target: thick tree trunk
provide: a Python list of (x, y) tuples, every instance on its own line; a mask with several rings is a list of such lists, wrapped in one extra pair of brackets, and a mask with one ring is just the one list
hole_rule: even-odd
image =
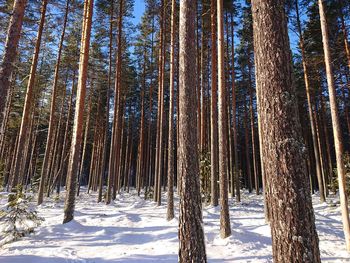
[(207, 262), (206, 257), (202, 217), (199, 175), (199, 166), (197, 144), (192, 142), (197, 142), (197, 118), (196, 108), (197, 104), (196, 79), (196, 69), (192, 66), (196, 56), (195, 37), (195, 22), (196, 8), (195, 1), (187, 0), (180, 1), (180, 48), (179, 91), (179, 104), (180, 108), (179, 131), (179, 148), (178, 148), (181, 182), (180, 191), (179, 228), (179, 263), (195, 262), (198, 263), (203, 262)]
[(67, 177), (68, 177), (67, 194), (65, 202), (64, 215), (63, 223), (68, 223), (74, 218), (75, 199), (77, 184), (77, 175), (79, 167), (78, 167), (80, 155), (82, 136), (84, 109), (84, 104), (86, 89), (87, 71), (88, 67), (89, 53), (91, 30), (93, 7), (93, 0), (85, 0), (84, 7), (83, 27), (81, 48), (77, 91), (76, 108), (74, 122), (70, 156)]
[(324, 7), (323, 0), (318, 0), (322, 34), (323, 45), (327, 77), (328, 88), (329, 94), (331, 113), (333, 130), (336, 159), (338, 176), (339, 192), (341, 207), (342, 215), (343, 227), (346, 243), (346, 247), (349, 252), (350, 250), (350, 225), (348, 203), (346, 192), (346, 188), (345, 169), (343, 158), (344, 152), (343, 145), (343, 141), (339, 119), (339, 116), (337, 104), (336, 93), (334, 80), (329, 43), (328, 31), (326, 17)]
[(24, 147), (28, 139), (26, 135), (30, 121), (30, 116), (32, 111), (32, 107), (34, 102), (34, 91), (35, 77), (37, 69), (39, 53), (40, 51), (41, 41), (46, 14), (46, 9), (48, 0), (43, 0), (42, 2), (40, 22), (35, 46), (30, 73), (28, 82), (23, 111), (21, 124), (19, 134), (18, 145), (15, 160), (14, 175), (11, 187), (14, 188), (22, 180), (23, 174), (23, 166), (25, 150)]
[(264, 139), (262, 143), (262, 155), (263, 167), (270, 193), (268, 197), (269, 206), (271, 210), (270, 217), (272, 234), (273, 256), (274, 262), (304, 262), (315, 263), (320, 262), (319, 248), (308, 178), (303, 151), (304, 147), (297, 107), (296, 93), (293, 81), (290, 46), (287, 27), (287, 21), (284, 9), (285, 0), (252, 0), (252, 6), (254, 37), (258, 107), (260, 122), (261, 135)]

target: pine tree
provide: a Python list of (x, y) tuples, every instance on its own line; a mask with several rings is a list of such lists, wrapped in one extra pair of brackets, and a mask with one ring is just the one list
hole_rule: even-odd
[(27, 0), (14, 0), (12, 15), (9, 24), (5, 47), (3, 58), (0, 65), (0, 129), (0, 137), (1, 139), (4, 132), (4, 126), (3, 122), (5, 118), (5, 109), (6, 103), (10, 98), (9, 93), (10, 85), (12, 80), (12, 76), (14, 68), (14, 65), (17, 53), (18, 45), (21, 34), (23, 19)]
[(82, 138), (83, 119), (84, 111), (84, 104), (86, 89), (86, 85), (88, 64), (91, 30), (93, 7), (93, 0), (85, 0), (84, 5), (83, 27), (81, 41), (81, 46), (80, 61), (78, 83), (77, 89), (76, 110), (74, 119), (74, 123), (70, 156), (67, 176), (68, 180), (67, 191), (67, 195), (65, 200), (64, 217), (63, 223), (68, 223), (74, 218), (75, 199), (77, 184), (77, 175), (79, 167), (79, 161)]
[(27, 134), (30, 123), (30, 119), (34, 105), (33, 106), (34, 96), (34, 87), (39, 55), (44, 25), (46, 16), (46, 12), (48, 0), (43, 0), (42, 2), (40, 22), (32, 61), (29, 78), (28, 82), (23, 111), (18, 141), (18, 148), (17, 146), (15, 161), (14, 166), (13, 179), (11, 183), (11, 187), (14, 188), (19, 184), (22, 184), (22, 180), (24, 175), (24, 164), (26, 160), (25, 158), (25, 146), (28, 142), (28, 138)]
[(217, 40), (217, 8), (215, 0), (211, 0), (211, 113), (210, 117), (211, 123), (210, 127), (211, 129), (211, 183), (211, 205), (216, 206), (218, 205), (218, 183), (217, 185), (219, 168), (218, 151), (218, 119), (217, 96)]
[(303, 147), (300, 124), (298, 115), (296, 94), (293, 84), (293, 79), (290, 49), (284, 5), (284, 1), (260, 0), (252, 0), (252, 7), (254, 34), (254, 43), (256, 59), (257, 93), (259, 115), (262, 135), (264, 139), (262, 143), (262, 159), (269, 189), (272, 194), (267, 195), (271, 210), (270, 218), (272, 234), (273, 256), (274, 262), (320, 262), (320, 255), (311, 198), (303, 153)]
[(62, 31), (59, 44), (58, 51), (57, 59), (55, 69), (54, 80), (52, 89), (51, 102), (50, 116), (48, 132), (47, 138), (46, 147), (41, 175), (39, 190), (38, 197), (38, 202), (39, 206), (43, 201), (43, 198), (45, 182), (49, 172), (50, 164), (53, 160), (53, 141), (54, 137), (53, 134), (55, 131), (55, 127), (57, 119), (56, 116), (56, 106), (57, 90), (59, 74), (63, 45), (64, 40), (65, 36), (68, 17), (69, 8), (70, 0), (66, 1), (65, 13)]
[(224, 65), (224, 37), (223, 14), (223, 0), (219, 0), (217, 3), (217, 11), (218, 41), (218, 97), (218, 130), (219, 164), (220, 190), (220, 203), (221, 207), (220, 220), (220, 233), (222, 238), (225, 238), (231, 235), (231, 230), (229, 213), (228, 200), (228, 186), (227, 177), (228, 179), (227, 170), (228, 172), (227, 165), (228, 162), (227, 157), (227, 117), (226, 94), (225, 78)]
[(339, 188), (339, 193), (341, 204), (342, 216), (344, 233), (346, 242), (346, 247), (349, 252), (350, 250), (350, 224), (348, 203), (345, 184), (346, 186), (345, 172), (344, 159), (343, 140), (340, 126), (338, 109), (337, 104), (335, 87), (333, 71), (332, 67), (327, 24), (327, 21), (325, 13), (323, 0), (318, 0), (319, 9), (321, 25), (324, 54), (328, 87), (332, 120), (333, 131), (336, 156), (338, 178)]
[(174, 181), (174, 100), (175, 68), (175, 37), (176, 23), (175, 19), (176, 5), (176, 1), (172, 0), (171, 5), (171, 40), (170, 49), (171, 47), (170, 54), (170, 96), (169, 101), (170, 99), (169, 112), (169, 124), (168, 147), (168, 195), (167, 216), (167, 220), (172, 220), (174, 217), (174, 193), (173, 189)]
[(197, 142), (197, 127), (196, 100), (197, 94), (196, 87), (196, 69), (192, 64), (196, 57), (195, 36), (195, 28), (194, 24), (196, 13), (196, 1), (184, 0), (180, 2), (179, 48), (180, 52), (179, 57), (179, 104), (180, 116), (179, 123), (179, 132), (178, 165), (180, 168), (180, 193), (179, 226), (179, 262), (183, 263), (188, 262), (207, 262), (205, 249), (203, 228), (202, 227), (202, 217), (199, 178), (199, 170), (197, 144), (192, 142)]

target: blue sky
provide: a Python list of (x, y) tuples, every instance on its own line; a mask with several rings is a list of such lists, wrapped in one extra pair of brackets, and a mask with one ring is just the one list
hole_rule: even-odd
[(144, 0), (135, 0), (134, 13), (134, 17), (133, 22), (136, 26), (141, 20), (141, 18), (145, 10), (145, 5)]
[[(136, 25), (140, 23), (141, 19), (142, 16), (145, 10), (145, 4), (144, 0), (135, 0), (134, 10), (134, 14), (133, 23)], [(294, 32), (290, 31), (290, 37), (291, 47), (293, 51), (293, 52), (297, 51), (297, 47), (298, 39)]]

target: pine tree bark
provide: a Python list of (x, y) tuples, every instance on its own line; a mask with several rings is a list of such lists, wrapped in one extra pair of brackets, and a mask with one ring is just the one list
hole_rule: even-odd
[(168, 179), (167, 186), (168, 184), (167, 217), (168, 222), (174, 218), (174, 193), (173, 189), (174, 181), (174, 124), (174, 99), (175, 69), (175, 39), (176, 23), (175, 19), (176, 7), (176, 0), (171, 0), (171, 32), (170, 55), (170, 88), (169, 94), (170, 92), (169, 105), (169, 123), (168, 146)]
[(76, 107), (73, 130), (70, 156), (67, 176), (68, 178), (67, 193), (65, 201), (64, 216), (63, 223), (67, 223), (74, 219), (75, 199), (77, 184), (77, 174), (79, 167), (80, 150), (81, 148), (83, 123), (84, 109), (84, 104), (86, 89), (87, 71), (88, 67), (89, 53), (91, 30), (93, 7), (93, 0), (85, 0), (84, 5), (83, 29), (82, 34), (82, 38), (79, 68), (79, 73), (77, 90)]
[(14, 70), (14, 64), (16, 59), (19, 40), (21, 35), (23, 20), (27, 0), (14, 0), (12, 15), (10, 20), (4, 49), (3, 58), (0, 65), (0, 129), (0, 139), (4, 132), (2, 123), (5, 118), (5, 109), (6, 103), (9, 98), (9, 91), (11, 83), (12, 78), (12, 74)]
[(218, 147), (218, 110), (217, 105), (218, 101), (217, 94), (217, 48), (217, 19), (216, 21), (217, 14), (217, 4), (215, 0), (211, 0), (211, 43), (212, 47), (211, 52), (211, 68), (212, 72), (211, 81), (211, 128), (211, 183), (211, 206), (218, 206), (218, 182), (219, 163), (218, 154), (219, 156)]
[(257, 88), (258, 106), (261, 134), (264, 139), (262, 143), (262, 155), (263, 167), (269, 189), (272, 194), (268, 195), (269, 208), (271, 209), (270, 217), (272, 236), (273, 258), (275, 263), (284, 262), (309, 262), (315, 263), (320, 262), (319, 248), (308, 178), (303, 151), (304, 147), (298, 110), (296, 92), (293, 82), (292, 64), (286, 17), (284, 9), (285, 0), (252, 0), (252, 6)]
[(340, 198), (342, 215), (343, 227), (346, 243), (347, 251), (350, 251), (350, 226), (349, 213), (348, 202), (346, 193), (346, 189), (345, 168), (343, 159), (344, 153), (343, 144), (343, 140), (342, 136), (337, 103), (336, 94), (332, 64), (328, 33), (327, 22), (325, 13), (323, 0), (318, 0), (319, 9), (323, 44), (324, 53), (327, 79), (330, 103), (332, 122), (335, 148), (337, 168), (339, 189), (339, 194)]
[(34, 98), (34, 87), (40, 49), (43, 30), (46, 14), (46, 9), (48, 0), (43, 0), (42, 2), (40, 23), (39, 26), (36, 42), (32, 61), (29, 78), (28, 82), (23, 111), (20, 129), (19, 134), (18, 145), (16, 153), (14, 171), (14, 175), (11, 187), (13, 188), (16, 187), (19, 182), (21, 182), (23, 175), (23, 166), (26, 142), (28, 139), (26, 135), (30, 122), (30, 117), (32, 110)]
[(189, 0), (182, 0), (180, 3), (180, 23), (179, 40), (180, 45), (179, 50), (180, 54), (179, 58), (180, 62), (179, 75), (179, 107), (180, 112), (179, 127), (179, 146), (178, 150), (180, 170), (181, 174), (179, 221), (179, 263), (196, 262), (207, 262), (205, 248), (201, 206), (201, 202), (199, 176), (199, 166), (197, 146), (197, 128), (197, 115), (196, 110), (197, 104), (196, 79), (196, 70), (193, 66), (193, 62), (196, 58), (195, 35), (195, 27), (196, 5), (195, 1)]
[(227, 115), (226, 96), (225, 73), (225, 60), (224, 45), (225, 47), (224, 38), (223, 13), (223, 0), (217, 0), (217, 24), (218, 32), (217, 30), (218, 56), (218, 129), (219, 163), (220, 196), (220, 204), (221, 208), (220, 217), (220, 233), (222, 238), (225, 238), (231, 235), (231, 230), (229, 213), (228, 200), (228, 194), (227, 157)]

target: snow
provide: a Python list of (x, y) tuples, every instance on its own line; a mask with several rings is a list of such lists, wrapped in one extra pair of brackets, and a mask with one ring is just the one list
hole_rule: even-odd
[[(162, 206), (157, 207), (155, 203), (138, 197), (135, 192), (118, 195), (116, 200), (112, 205), (96, 204), (97, 194), (87, 194), (83, 192), (77, 200), (75, 218), (72, 222), (62, 225), (64, 201), (62, 194), (59, 200), (53, 198), (38, 207), (39, 216), (44, 217), (45, 221), (34, 233), (16, 242), (8, 244), (0, 248), (0, 263), (98, 263), (117, 262), (121, 263), (177, 262), (178, 245), (177, 232), (178, 220), (166, 221), (166, 205), (164, 200)], [(230, 211), (232, 231), (232, 236), (226, 239), (221, 239), (219, 235), (219, 208), (209, 207), (203, 207), (204, 224), (208, 262), (272, 262), (271, 236), (269, 227), (264, 220), (262, 197), (244, 192), (242, 198), (242, 203), (238, 204), (230, 200)], [(350, 256), (345, 250), (345, 243), (342, 228), (340, 210), (337, 199), (333, 198), (326, 204), (319, 204), (317, 196), (313, 197), (320, 243), (321, 254), (323, 262), (350, 262)], [(178, 201), (175, 197), (176, 207), (178, 213)], [(7, 201), (2, 198), (0, 203)]]

